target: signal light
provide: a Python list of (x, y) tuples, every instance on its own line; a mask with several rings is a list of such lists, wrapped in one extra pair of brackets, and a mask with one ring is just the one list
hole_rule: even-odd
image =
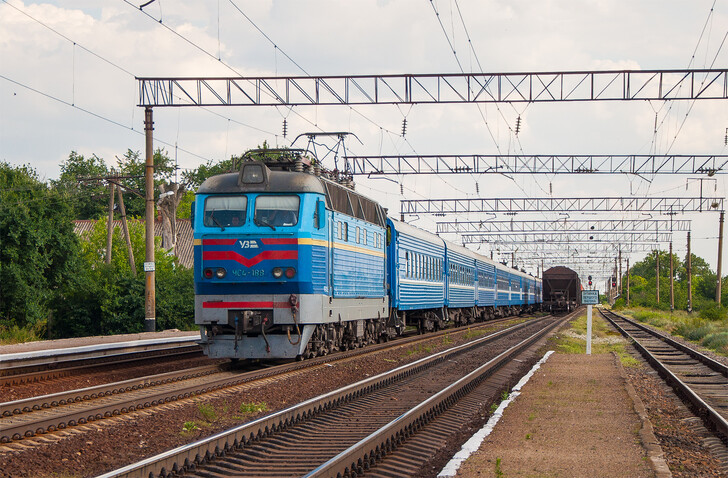
[(283, 272), (281, 268), (279, 267), (275, 267), (272, 271), (272, 276), (273, 274), (274, 278), (279, 278), (282, 276)]
[(218, 268), (215, 272), (216, 277), (219, 279), (223, 279), (226, 275), (226, 270), (223, 268)]
[(296, 272), (295, 268), (289, 267), (291, 268), (286, 269), (285, 274), (288, 279), (292, 279), (295, 276)]
[(205, 278), (210, 279), (213, 277), (214, 273), (212, 269), (210, 268), (206, 268), (205, 270), (204, 268), (203, 274)]
[(590, 279), (588, 282), (589, 287), (590, 286), (592, 285), (592, 281)]

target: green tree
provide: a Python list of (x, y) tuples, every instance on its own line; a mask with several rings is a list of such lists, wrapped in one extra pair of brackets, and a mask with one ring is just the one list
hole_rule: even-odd
[(0, 320), (6, 325), (22, 327), (31, 326), (46, 319), (49, 306), (54, 300), (57, 289), (76, 273), (79, 244), (72, 225), (73, 209), (64, 196), (57, 191), (49, 189), (47, 185), (39, 179), (36, 171), (30, 166), (15, 167), (0, 161)]
[[(634, 264), (630, 271), (630, 303), (652, 308), (669, 309), (670, 303), (670, 254), (660, 250), (660, 272), (659, 276), (660, 294), (660, 302), (656, 300), (657, 277), (656, 272), (656, 254), (650, 254), (641, 261)], [(691, 268), (693, 299), (692, 307), (696, 310), (715, 306), (715, 291), (717, 275), (710, 268), (707, 262), (701, 257), (691, 254)], [(688, 293), (687, 262), (681, 260), (673, 253), (674, 305), (676, 309), (686, 309)], [(723, 302), (728, 304), (728, 298)], [(625, 276), (622, 281), (627, 281)]]
[[(133, 151), (129, 149), (122, 157), (117, 159), (119, 174), (126, 177), (121, 182), (128, 188), (138, 193), (140, 195), (132, 194), (125, 196), (125, 203), (127, 215), (138, 217), (144, 217), (146, 204), (144, 199), (146, 188), (145, 179), (146, 159), (140, 156), (139, 151)], [(159, 194), (158, 186), (163, 183), (167, 183), (174, 177), (175, 167), (174, 162), (170, 159), (165, 150), (157, 149), (154, 153), (153, 159), (155, 168), (154, 175), (154, 192), (155, 204)]]
[[(131, 221), (129, 226), (133, 252), (137, 269), (137, 275), (132, 274), (128, 261), (128, 253), (124, 236), (119, 227), (115, 229), (112, 238), (112, 259), (110, 264), (105, 264), (107, 220), (103, 217), (82, 240), (82, 266), (74, 277), (65, 284), (61, 293), (62, 299), (57, 302), (54, 309), (55, 316), (54, 335), (60, 337), (90, 335), (101, 335), (140, 332), (144, 331), (145, 276), (142, 268), (145, 247), (143, 222)], [(160, 246), (156, 237), (155, 257), (156, 261), (156, 309), (157, 329), (177, 328), (189, 330), (194, 329), (194, 290), (191, 270), (179, 265), (175, 257), (167, 254)]]
[(102, 180), (94, 180), (90, 178), (103, 178), (109, 174), (108, 168), (102, 159), (94, 155), (87, 158), (73, 150), (67, 159), (61, 163), (61, 173), (59, 179), (51, 182), (53, 188), (66, 196), (73, 208), (73, 218), (78, 219), (97, 219), (107, 213), (108, 203), (108, 188), (104, 185)]

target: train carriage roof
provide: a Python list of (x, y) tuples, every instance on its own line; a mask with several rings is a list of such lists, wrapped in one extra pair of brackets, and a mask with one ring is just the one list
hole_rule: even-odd
[(444, 248), (446, 242), (440, 237), (427, 231), (389, 217), (388, 220), (392, 225), (395, 231), (399, 233), (403, 233), (432, 244), (436, 244), (440, 247)]

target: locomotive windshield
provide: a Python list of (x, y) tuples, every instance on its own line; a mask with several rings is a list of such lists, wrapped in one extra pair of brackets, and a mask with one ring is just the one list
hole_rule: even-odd
[(294, 195), (261, 195), (256, 198), (255, 203), (255, 213), (254, 220), (257, 225), (267, 226), (273, 228), (283, 226), (295, 226), (298, 221), (300, 198)]
[(243, 196), (211, 196), (206, 198), (205, 202), (204, 219), (204, 225), (208, 227), (219, 227), (223, 229), (226, 227), (235, 227), (243, 225), (245, 220), (247, 205), (247, 197)]

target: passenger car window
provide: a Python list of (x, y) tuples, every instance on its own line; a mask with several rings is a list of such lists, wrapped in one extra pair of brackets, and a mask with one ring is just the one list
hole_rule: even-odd
[(205, 201), (203, 224), (207, 227), (220, 227), (220, 228), (241, 226), (245, 223), (245, 219), (247, 206), (247, 196), (208, 196)]
[(270, 227), (293, 226), (298, 223), (298, 218), (300, 199), (298, 196), (261, 195), (257, 197), (255, 201), (255, 214), (254, 219), (256, 224)]

